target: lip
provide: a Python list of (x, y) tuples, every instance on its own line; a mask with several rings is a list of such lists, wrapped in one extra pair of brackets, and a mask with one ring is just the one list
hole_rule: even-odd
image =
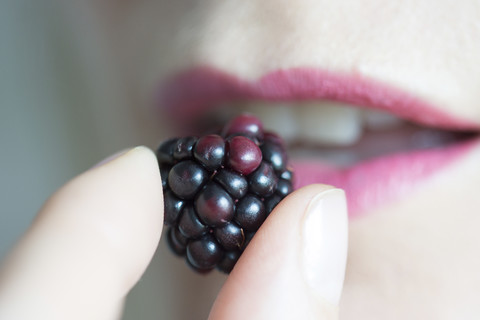
[[(296, 68), (271, 72), (255, 81), (247, 81), (213, 68), (204, 66), (191, 69), (176, 75), (163, 85), (160, 90), (159, 102), (175, 121), (176, 128), (185, 129), (200, 114), (223, 103), (246, 100), (282, 101), (329, 100), (386, 111), (404, 119), (428, 126), (452, 130), (479, 131), (479, 124), (445, 112), (410, 94), (356, 74), (350, 75), (310, 68)], [(350, 217), (357, 217), (382, 205), (397, 200), (415, 190), (418, 185), (466, 154), (480, 140), (476, 139), (451, 146), (427, 150), (407, 152), (384, 156), (360, 163), (346, 169), (338, 169), (326, 166), (320, 161), (293, 161), (295, 172), (296, 188), (313, 183), (331, 184), (346, 191)]]
[(372, 160), (359, 163), (347, 169), (339, 169), (313, 161), (293, 161), (295, 176), (295, 188), (318, 182), (339, 187), (346, 191), (350, 217), (358, 217), (382, 205), (398, 200), (412, 192), (417, 192), (420, 182), (425, 181), (441, 170), (449, 166), (466, 154), (479, 143), (479, 139), (461, 143), (442, 148), (401, 153), (379, 157)]
[(284, 101), (329, 100), (347, 103), (368, 108), (386, 111), (404, 119), (428, 126), (453, 130), (479, 130), (480, 124), (445, 112), (426, 102), (410, 94), (392, 87), (356, 74), (350, 75), (312, 68), (295, 68), (284, 70), (273, 71), (254, 81), (246, 81), (232, 75), (211, 67), (205, 67), (194, 68), (178, 74), (173, 77), (161, 87), (159, 99), (161, 104), (179, 124), (185, 124), (196, 118), (198, 114), (215, 106), (225, 102), (245, 100)]

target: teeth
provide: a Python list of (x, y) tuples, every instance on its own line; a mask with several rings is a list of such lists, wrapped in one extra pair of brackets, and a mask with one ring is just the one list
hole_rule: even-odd
[(397, 127), (403, 124), (402, 120), (388, 113), (380, 111), (372, 110), (363, 110), (363, 120), (365, 127), (369, 129), (374, 131), (378, 131)]
[(252, 102), (242, 107), (242, 111), (254, 114), (261, 119), (266, 129), (277, 132), (287, 143), (297, 137), (297, 123), (295, 117), (295, 108), (285, 103)]
[(206, 115), (204, 120), (218, 124), (222, 123), (243, 112), (252, 113), (261, 119), (266, 129), (274, 131), (283, 137), (285, 141), (290, 142), (304, 141), (309, 143), (329, 145), (345, 146), (352, 145), (360, 139), (364, 129), (374, 131), (381, 131), (402, 126), (406, 122), (386, 112), (371, 110), (367, 110), (341, 103), (333, 102), (289, 102), (239, 101), (239, 102), (214, 109), (210, 114)]
[(362, 129), (362, 117), (360, 109), (348, 106), (344, 104), (332, 102), (317, 103), (313, 102), (298, 107), (295, 111), (298, 122), (298, 134), (300, 139), (328, 144), (343, 145), (349, 145), (355, 143), (361, 137)]

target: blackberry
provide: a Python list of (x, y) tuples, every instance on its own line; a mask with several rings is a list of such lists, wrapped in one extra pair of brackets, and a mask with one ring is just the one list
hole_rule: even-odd
[(248, 195), (238, 201), (236, 210), (235, 221), (243, 228), (248, 231), (256, 231), (260, 226), (266, 218), (266, 214), (265, 207), (262, 200), (257, 197), (253, 195)]
[(195, 208), (198, 215), (203, 222), (213, 227), (222, 226), (231, 221), (234, 215), (234, 201), (230, 195), (218, 184), (214, 182), (209, 182), (200, 192), (195, 201)]
[(175, 254), (186, 258), (187, 265), (201, 273), (206, 273), (215, 268), (226, 273), (230, 272), (255, 233), (276, 205), (293, 190), (292, 184), (293, 174), (289, 168), (285, 146), (282, 139), (274, 133), (264, 131), (262, 122), (253, 115), (244, 114), (232, 119), (221, 131), (221, 135), (211, 134), (200, 137), (191, 136), (166, 140), (159, 146), (157, 153), (164, 192), (164, 223), (167, 227), (167, 241), (170, 248)]
[(241, 174), (246, 175), (250, 174), (258, 168), (262, 160), (262, 152), (255, 142), (244, 136), (235, 136), (228, 140), (228, 153), (227, 162), (229, 167)]

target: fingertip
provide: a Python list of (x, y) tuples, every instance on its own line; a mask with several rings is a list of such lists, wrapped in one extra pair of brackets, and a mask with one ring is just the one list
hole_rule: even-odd
[[(304, 257), (305, 247), (304, 225), (311, 210), (317, 211), (319, 207), (316, 203), (321, 199), (333, 197), (337, 199), (345, 196), (343, 191), (330, 186), (317, 184), (304, 187), (291, 194), (280, 203), (264, 223), (250, 243), (224, 285), (211, 311), (210, 319), (238, 319), (242, 318), (257, 319), (273, 318), (278, 319), (332, 319), (336, 314), (336, 307), (331, 305), (325, 300), (307, 283), (308, 279), (305, 273)], [(307, 271), (311, 264), (312, 259), (307, 259)], [(340, 260), (338, 268), (342, 268)], [(324, 293), (320, 288), (318, 292)]]
[(104, 159), (98, 163), (89, 170), (72, 180), (73, 181), (85, 175), (88, 175), (93, 172), (102, 171), (113, 166), (114, 169), (122, 166), (126, 166), (123, 170), (140, 170), (148, 172), (148, 177), (155, 178), (159, 177), (160, 173), (157, 159), (153, 151), (149, 148), (145, 146), (138, 146), (133, 148), (120, 151)]
[[(109, 314), (112, 305), (119, 306), (127, 293), (143, 274), (153, 256), (159, 241), (163, 225), (163, 206), (162, 185), (157, 161), (153, 152), (145, 147), (136, 147), (93, 168), (73, 179), (55, 193), (46, 203), (29, 230), (20, 241), (7, 260), (2, 279), (4, 281), (1, 294), (9, 297), (10, 307), (30, 302), (39, 308), (24, 311), (29, 313), (54, 312), (61, 318), (95, 318), (100, 314)], [(68, 312), (76, 307), (79, 300), (87, 307), (74, 317)], [(55, 301), (62, 302), (53, 310), (48, 308), (55, 306)]]
[(154, 254), (160, 238), (163, 227), (163, 191), (157, 158), (152, 150), (144, 146), (138, 146), (122, 153), (118, 156), (79, 177), (70, 190), (71, 194), (75, 194), (79, 191), (85, 194), (83, 204), (88, 207), (95, 207), (89, 215), (104, 228), (105, 234), (111, 244), (117, 247), (123, 265), (126, 269), (131, 263), (131, 287), (143, 273)]
[(67, 226), (78, 232), (78, 237), (91, 238), (98, 243), (97, 249), (109, 250), (105, 254), (115, 253), (114, 259), (118, 260), (122, 270), (130, 275), (127, 287), (131, 287), (145, 270), (154, 253), (159, 241), (163, 227), (163, 191), (158, 164), (155, 154), (148, 148), (144, 146), (139, 146), (124, 152), (85, 172), (72, 180), (54, 194), (41, 211), (38, 218), (33, 227), (49, 228), (62, 221), (78, 224)]
[(148, 168), (153, 170), (159, 172), (158, 162), (156, 157), (153, 151), (149, 148), (145, 146), (141, 145), (124, 151), (119, 153), (116, 157), (114, 156), (111, 160), (104, 163), (106, 165), (116, 159), (121, 159), (126, 162), (130, 165), (143, 165), (144, 168)]

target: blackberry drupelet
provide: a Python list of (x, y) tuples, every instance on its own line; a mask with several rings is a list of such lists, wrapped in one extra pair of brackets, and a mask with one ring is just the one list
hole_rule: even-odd
[(157, 153), (164, 192), (164, 222), (168, 229), (166, 233), (169, 247), (175, 254), (186, 258), (187, 265), (201, 273), (209, 272), (215, 267), (222, 272), (229, 273), (258, 229), (277, 204), (293, 190), (292, 184), (293, 174), (288, 167), (288, 160), (283, 140), (274, 133), (264, 131), (262, 122), (253, 115), (243, 114), (233, 119), (225, 125), (220, 135), (212, 134), (197, 138), (192, 136), (168, 139), (159, 146)]

